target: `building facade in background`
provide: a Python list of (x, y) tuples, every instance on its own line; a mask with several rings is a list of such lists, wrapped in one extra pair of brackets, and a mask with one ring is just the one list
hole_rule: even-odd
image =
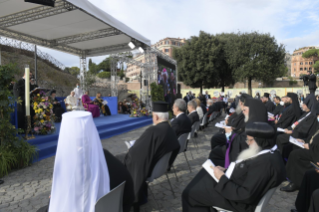
[(319, 47), (311, 46), (307, 47), (304, 47), (294, 51), (292, 55), (291, 62), (291, 74), (290, 76), (294, 77), (298, 77), (303, 74), (307, 74), (307, 71), (314, 71), (312, 66), (313, 66), (315, 62), (319, 60), (319, 57), (303, 58), (302, 55), (304, 53), (310, 49), (319, 49)]
[[(173, 48), (178, 48), (182, 46), (186, 43), (186, 39), (174, 38), (165, 38), (152, 45), (152, 47), (157, 49), (161, 51), (171, 57), (172, 57), (173, 52)], [(126, 77), (131, 79), (129, 80), (132, 81), (140, 78), (141, 70), (142, 70), (141, 67), (131, 64), (130, 63), (127, 67), (126, 73)], [(133, 59), (142, 63), (146, 63), (145, 62), (144, 54), (137, 54), (135, 55), (134, 55)]]

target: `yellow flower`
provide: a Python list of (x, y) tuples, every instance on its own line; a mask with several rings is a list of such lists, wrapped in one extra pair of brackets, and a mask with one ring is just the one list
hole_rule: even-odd
[(38, 113), (38, 110), (35, 110), (35, 113)]
[(37, 96), (40, 96), (40, 94), (37, 94)]
[(42, 118), (41, 123), (44, 123), (44, 120)]
[(43, 117), (46, 117), (45, 113), (44, 115), (43, 113)]
[(34, 102), (34, 106), (37, 106), (39, 104), (36, 102)]

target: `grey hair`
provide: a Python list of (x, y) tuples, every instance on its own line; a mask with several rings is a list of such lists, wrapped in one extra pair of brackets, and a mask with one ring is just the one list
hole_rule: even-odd
[(198, 104), (194, 101), (196, 100), (192, 100), (188, 102), (187, 105), (193, 107), (191, 108), (196, 109), (197, 105)]
[(174, 104), (178, 109), (179, 111), (184, 112), (186, 111), (186, 104), (184, 100), (180, 98), (178, 99), (176, 99), (174, 103)]
[(207, 102), (213, 104), (213, 100), (212, 99), (208, 99)]
[(168, 121), (169, 117), (169, 116), (168, 112), (153, 112), (153, 114), (158, 116), (159, 119), (164, 121)]

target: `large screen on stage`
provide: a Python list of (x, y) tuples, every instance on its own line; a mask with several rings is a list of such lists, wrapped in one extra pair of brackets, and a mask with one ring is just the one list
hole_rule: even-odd
[(177, 91), (176, 86), (176, 66), (159, 57), (157, 57), (158, 67), (158, 72), (157, 83), (163, 86), (164, 94), (164, 95), (166, 98), (168, 94), (173, 94), (170, 96), (175, 96)]

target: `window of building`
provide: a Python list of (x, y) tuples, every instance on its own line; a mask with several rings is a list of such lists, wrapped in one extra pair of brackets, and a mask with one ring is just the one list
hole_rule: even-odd
[(293, 64), (296, 66), (296, 63)]
[(172, 45), (176, 45), (176, 42), (172, 42)]
[(304, 70), (302, 69), (304, 68), (300, 68), (300, 71)]
[(305, 65), (308, 65), (308, 62), (305, 62)]
[(294, 70), (295, 71), (296, 71), (295, 67)]
[(165, 44), (169, 44), (169, 41), (165, 41)]
[(309, 71), (312, 71), (312, 69), (313, 68), (309, 67)]
[(304, 69), (306, 72), (307, 68), (307, 67), (305, 67)]
[(303, 62), (300, 62), (300, 65), (303, 65)]
[(169, 52), (169, 49), (165, 49), (165, 52)]
[(314, 62), (309, 62), (309, 65), (312, 65), (313, 63)]

